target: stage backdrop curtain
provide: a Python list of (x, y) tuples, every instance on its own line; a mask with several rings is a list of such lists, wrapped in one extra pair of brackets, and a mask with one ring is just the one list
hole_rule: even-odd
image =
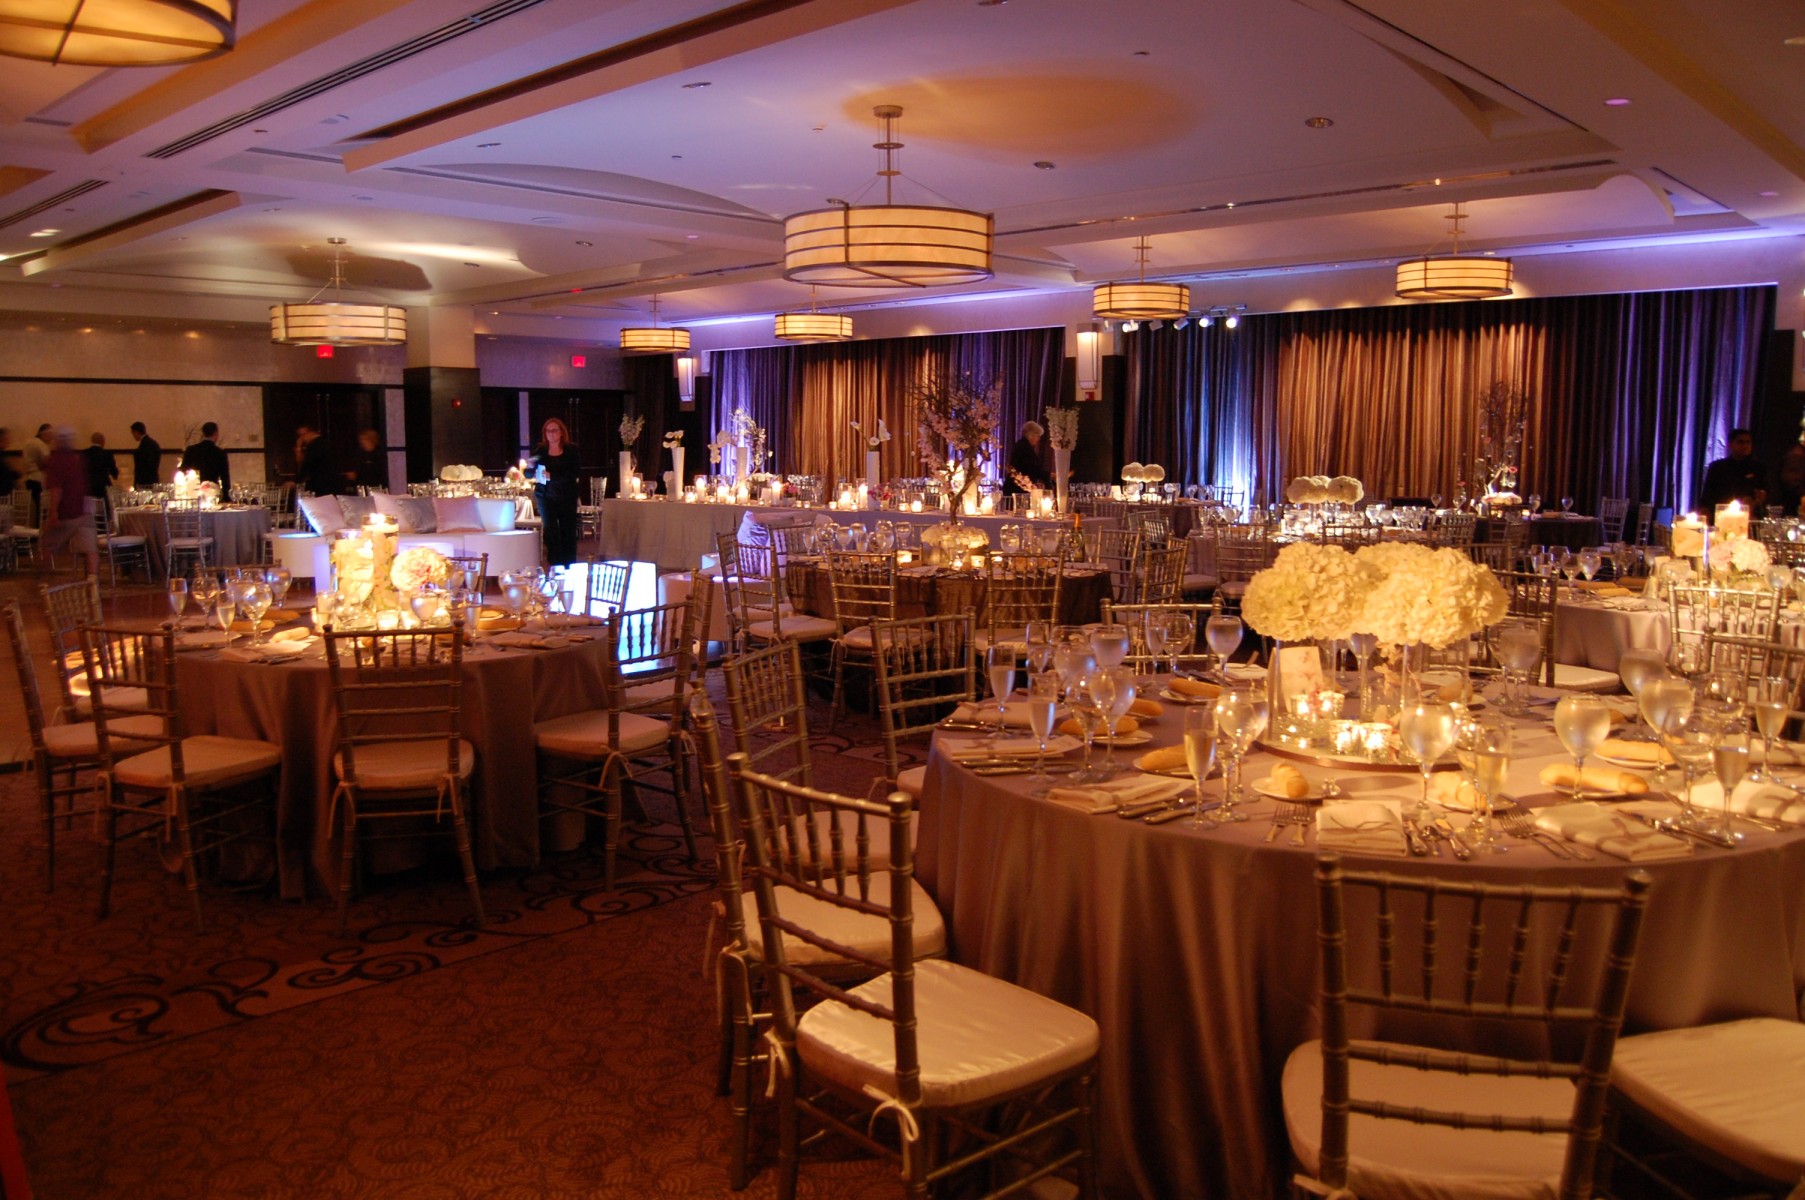
[(1477, 400), (1497, 380), (1522, 388), (1529, 402), (1519, 492), (1573, 496), (1575, 511), (1593, 512), (1604, 495), (1687, 506), (1709, 460), (1724, 453), (1730, 428), (1751, 424), (1775, 289), (1759, 287), (1403, 306), (1243, 317), (1238, 329), (1141, 330), (1124, 335), (1128, 363), (1127, 456), (1166, 464), (1175, 478), (1250, 489), (1254, 499), (1277, 500), (1289, 478), (1305, 473), (1360, 477), (1371, 497), (1454, 495), (1478, 453)]
[(1002, 415), (997, 463), (1006, 456), (1021, 424), (1058, 404), (1065, 353), (1063, 327), (717, 351), (710, 356), (714, 391), (713, 429), (724, 428), (731, 412), (742, 407), (766, 430), (773, 457), (766, 469), (779, 473), (820, 475), (827, 482), (864, 478), (864, 435), (850, 426), (857, 420), (865, 433), (874, 433), (882, 417), (893, 438), (880, 449), (883, 479), (926, 475), (916, 444), (917, 414), (913, 396), (921, 381), (934, 372), (1001, 383)]

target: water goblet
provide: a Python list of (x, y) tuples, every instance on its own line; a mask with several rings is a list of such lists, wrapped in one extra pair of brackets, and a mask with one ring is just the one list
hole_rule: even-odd
[(1239, 649), (1244, 635), (1244, 627), (1240, 617), (1218, 613), (1210, 616), (1205, 623), (1206, 642), (1217, 657), (1217, 678), (1226, 683), (1229, 656)]
[(1506, 696), (1498, 708), (1508, 716), (1523, 716), (1526, 712), (1525, 695), (1529, 681), (1542, 656), (1541, 630), (1538, 623), (1520, 618), (1509, 618), (1492, 629), (1493, 652), (1506, 674)]
[(323, 630), (326, 626), (335, 624), (342, 601), (342, 595), (336, 590), (328, 589), (315, 594), (315, 630)]
[(1002, 737), (1006, 728), (1007, 704), (1008, 698), (1014, 689), (1015, 675), (1019, 664), (1017, 647), (1005, 644), (994, 644), (987, 649), (985, 654), (986, 676), (992, 698), (995, 702), (997, 726), (992, 741)]
[(1526, 514), (1532, 516), (1540, 512), (1543, 497), (1538, 493), (1530, 493), (1526, 498)]
[(1171, 611), (1163, 615), (1163, 639), (1170, 655), (1172, 663), (1172, 675), (1180, 675), (1179, 663), (1180, 655), (1192, 652), (1196, 633), (1195, 620), (1190, 614), (1182, 611)]
[(1555, 567), (1566, 581), (1570, 591), (1577, 596), (1577, 590), (1574, 586), (1574, 581), (1579, 572), (1579, 565), (1576, 557), (1570, 549), (1558, 549), (1553, 555)]
[(1143, 635), (1150, 663), (1147, 677), (1149, 685), (1153, 682), (1159, 671), (1160, 661), (1166, 651), (1166, 626), (1163, 613), (1145, 613), (1143, 623)]
[(1757, 730), (1762, 738), (1762, 754), (1758, 768), (1751, 773), (1751, 779), (1770, 780), (1769, 761), (1773, 742), (1780, 737), (1789, 714), (1791, 688), (1786, 678), (1769, 676), (1755, 682), (1753, 707)]
[(1443, 495), (1437, 491), (1430, 496), (1431, 505), (1434, 510), (1441, 510), (1443, 505)]
[(190, 585), (190, 591), (196, 604), (202, 611), (204, 624), (205, 616), (212, 611), (219, 589), (218, 577), (206, 569), (197, 568)]
[(1131, 669), (1123, 666), (1101, 666), (1090, 677), (1091, 692), (1098, 702), (1104, 722), (1103, 729), (1106, 739), (1106, 757), (1101, 772), (1101, 778), (1115, 778), (1121, 771), (1115, 760), (1115, 754), (1118, 726), (1132, 704), (1136, 695), (1135, 676)]
[(1223, 804), (1218, 819), (1224, 822), (1246, 821), (1248, 816), (1235, 808), (1244, 798), (1242, 771), (1245, 756), (1266, 728), (1269, 720), (1268, 702), (1263, 686), (1225, 685), (1213, 708), (1218, 736), (1217, 753), (1224, 760), (1230, 781), (1225, 785)]
[(264, 580), (270, 589), (274, 605), (279, 606), (283, 603), (292, 585), (292, 573), (288, 568), (279, 566), (267, 568), (264, 574)]
[(1084, 747), (1083, 765), (1072, 777), (1072, 781), (1085, 783), (1096, 782), (1102, 778), (1093, 766), (1094, 735), (1103, 716), (1102, 709), (1090, 685), (1092, 677), (1097, 671), (1094, 660), (1086, 656), (1075, 669), (1076, 673), (1066, 679), (1066, 698), (1068, 706), (1079, 725)]
[(1610, 710), (1601, 700), (1591, 695), (1577, 694), (1563, 697), (1555, 707), (1554, 726), (1558, 738), (1575, 760), (1576, 772), (1573, 795), (1575, 800), (1584, 799), (1583, 774), (1586, 760), (1610, 734)]
[(273, 597), (267, 584), (255, 579), (241, 581), (239, 588), (239, 603), (250, 618), (252, 643), (254, 647), (260, 644), (262, 618), (272, 605)]
[(1589, 547), (1581, 550), (1578, 556), (1579, 569), (1588, 583), (1592, 582), (1599, 571), (1604, 561), (1600, 549), (1596, 547)]
[(1456, 713), (1451, 705), (1420, 702), (1406, 707), (1402, 712), (1399, 727), (1400, 738), (1405, 748), (1417, 759), (1422, 781), (1422, 792), (1416, 815), (1419, 819), (1428, 811), (1429, 781), (1436, 762), (1453, 746), (1456, 732)]
[(1036, 740), (1037, 750), (1035, 769), (1030, 778), (1036, 782), (1043, 783), (1051, 778), (1046, 769), (1047, 744), (1056, 720), (1059, 696), (1059, 681), (1056, 674), (1043, 670), (1028, 677), (1027, 712), (1029, 728)]
[(1024, 626), (1024, 640), (1029, 669), (1037, 674), (1046, 672), (1050, 666), (1054, 651), (1052, 641), (1053, 623), (1045, 620), (1029, 620)]
[(443, 593), (431, 584), (424, 584), (409, 596), (409, 605), (416, 619), (422, 627), (435, 622), (442, 610), (444, 599)]
[(231, 628), (236, 616), (237, 606), (236, 600), (229, 591), (222, 589), (214, 593), (214, 602), (212, 613), (215, 622), (226, 635), (225, 645), (229, 646), (234, 639)]
[(503, 603), (513, 618), (520, 619), (532, 596), (532, 588), (525, 580), (509, 576), (504, 579), (501, 596)]
[(1688, 727), (1696, 700), (1693, 689), (1686, 679), (1666, 673), (1643, 682), (1637, 695), (1639, 709), (1670, 757), (1681, 765), (1684, 784), (1681, 797), (1682, 823), (1690, 825), (1693, 819), (1691, 808), (1691, 769), (1675, 746)]
[(1564, 495), (1559, 500), (1560, 506), (1564, 514), (1570, 514), (1573, 506), (1573, 497)]
[(1643, 721), (1636, 730), (1626, 735), (1633, 740), (1645, 741), (1656, 740), (1652, 728), (1641, 715), (1640, 704), (1641, 690), (1646, 683), (1668, 673), (1665, 656), (1659, 651), (1645, 648), (1633, 648), (1621, 654), (1618, 667), (1620, 677), (1638, 705), (1638, 718)]
[(1217, 752), (1217, 736), (1216, 717), (1213, 708), (1199, 705), (1184, 709), (1183, 733), (1186, 763), (1194, 785), (1196, 805), (1188, 824), (1194, 827), (1201, 827), (1209, 822), (1202, 809), (1204, 781), (1213, 768)]
[(189, 594), (189, 582), (184, 578), (169, 578), (167, 596), (172, 615), (168, 628), (179, 628), (188, 602)]
[(1100, 666), (1105, 669), (1119, 667), (1127, 657), (1131, 646), (1130, 631), (1126, 625), (1111, 624), (1095, 626), (1090, 635), (1091, 646)]

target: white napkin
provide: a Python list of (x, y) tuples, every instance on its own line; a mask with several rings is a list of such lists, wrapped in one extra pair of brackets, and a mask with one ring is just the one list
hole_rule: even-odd
[(570, 644), (570, 638), (561, 636), (532, 634), (521, 632), (503, 632), (492, 636), (489, 640), (492, 645), (532, 649), (548, 649), (561, 648)]
[(1134, 775), (1086, 787), (1056, 787), (1048, 791), (1048, 799), (1083, 812), (1094, 814), (1114, 811), (1117, 807), (1146, 801), (1171, 799), (1190, 787), (1189, 782), (1145, 775)]
[(1341, 850), (1356, 854), (1402, 856), (1408, 854), (1408, 844), (1404, 833), (1400, 801), (1360, 800), (1326, 804), (1317, 813), (1317, 843), (1320, 849)]
[(287, 639), (280, 642), (269, 642), (257, 645), (243, 644), (222, 649), (219, 655), (220, 659), (233, 662), (248, 663), (279, 660), (297, 657), (308, 649), (309, 642), (296, 639)]
[[(992, 701), (975, 704), (960, 704), (950, 718), (960, 722), (987, 724), (993, 727), (996, 723), (997, 715), (996, 704)], [(1004, 724), (1006, 728), (1029, 729), (1028, 708), (1026, 701), (1008, 701), (1005, 707)]]
[(175, 640), (175, 646), (178, 651), (218, 649), (225, 645), (228, 636), (221, 630), (207, 630), (190, 633), (177, 633)]
[[(948, 744), (945, 752), (952, 761), (959, 762), (1009, 757), (1033, 757), (1039, 753), (1037, 741), (1030, 737), (1004, 737), (992, 743), (963, 741)], [(1051, 757), (1065, 754), (1082, 746), (1081, 741), (1068, 735), (1057, 735), (1049, 738), (1046, 754)]]
[[(1796, 792), (1755, 781), (1743, 780), (1731, 795), (1730, 810), (1734, 813), (1805, 827), (1805, 797)], [(1724, 805), (1721, 785), (1713, 779), (1694, 785), (1691, 796), (1693, 806), (1707, 813), (1722, 813)]]
[(1631, 862), (1661, 861), (1689, 856), (1692, 852), (1692, 846), (1683, 839), (1657, 831), (1625, 814), (1592, 802), (1579, 802), (1540, 809), (1535, 818), (1536, 826), (1546, 832)]

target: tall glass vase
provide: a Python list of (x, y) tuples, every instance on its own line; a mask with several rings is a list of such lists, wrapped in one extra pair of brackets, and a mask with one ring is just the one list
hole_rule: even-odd
[(619, 495), (624, 498), (630, 496), (630, 478), (634, 471), (634, 456), (631, 451), (623, 450), (618, 454), (618, 469)]
[(1054, 466), (1054, 481), (1058, 511), (1062, 514), (1069, 514), (1069, 492), (1072, 452), (1072, 448), (1055, 448), (1053, 452)]
[(869, 498), (875, 507), (879, 496), (880, 470), (880, 452), (876, 450), (867, 450), (865, 454), (865, 479)]
[(666, 495), (681, 499), (683, 488), (685, 449), (680, 445), (672, 445), (670, 449), (672, 467), (666, 487)]

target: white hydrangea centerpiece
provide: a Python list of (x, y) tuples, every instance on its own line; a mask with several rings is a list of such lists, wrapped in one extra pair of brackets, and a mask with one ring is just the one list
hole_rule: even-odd
[(1490, 569), (1452, 548), (1433, 549), (1418, 544), (1399, 542), (1364, 547), (1354, 555), (1382, 576), (1367, 596), (1365, 610), (1355, 628), (1390, 644), (1421, 644), (1440, 649), (1461, 641), (1504, 619), (1508, 612), (1508, 596)]
[(1242, 599), (1242, 615), (1247, 624), (1262, 635), (1289, 642), (1345, 638), (1360, 628), (1359, 623), (1366, 611), (1368, 595), (1382, 578), (1379, 569), (1340, 547), (1301, 542), (1281, 549), (1272, 566), (1252, 576)]
[(1763, 543), (1751, 538), (1725, 538), (1712, 541), (1708, 553), (1709, 568), (1714, 576), (1731, 578), (1743, 577), (1762, 582), (1772, 565), (1771, 556)]

